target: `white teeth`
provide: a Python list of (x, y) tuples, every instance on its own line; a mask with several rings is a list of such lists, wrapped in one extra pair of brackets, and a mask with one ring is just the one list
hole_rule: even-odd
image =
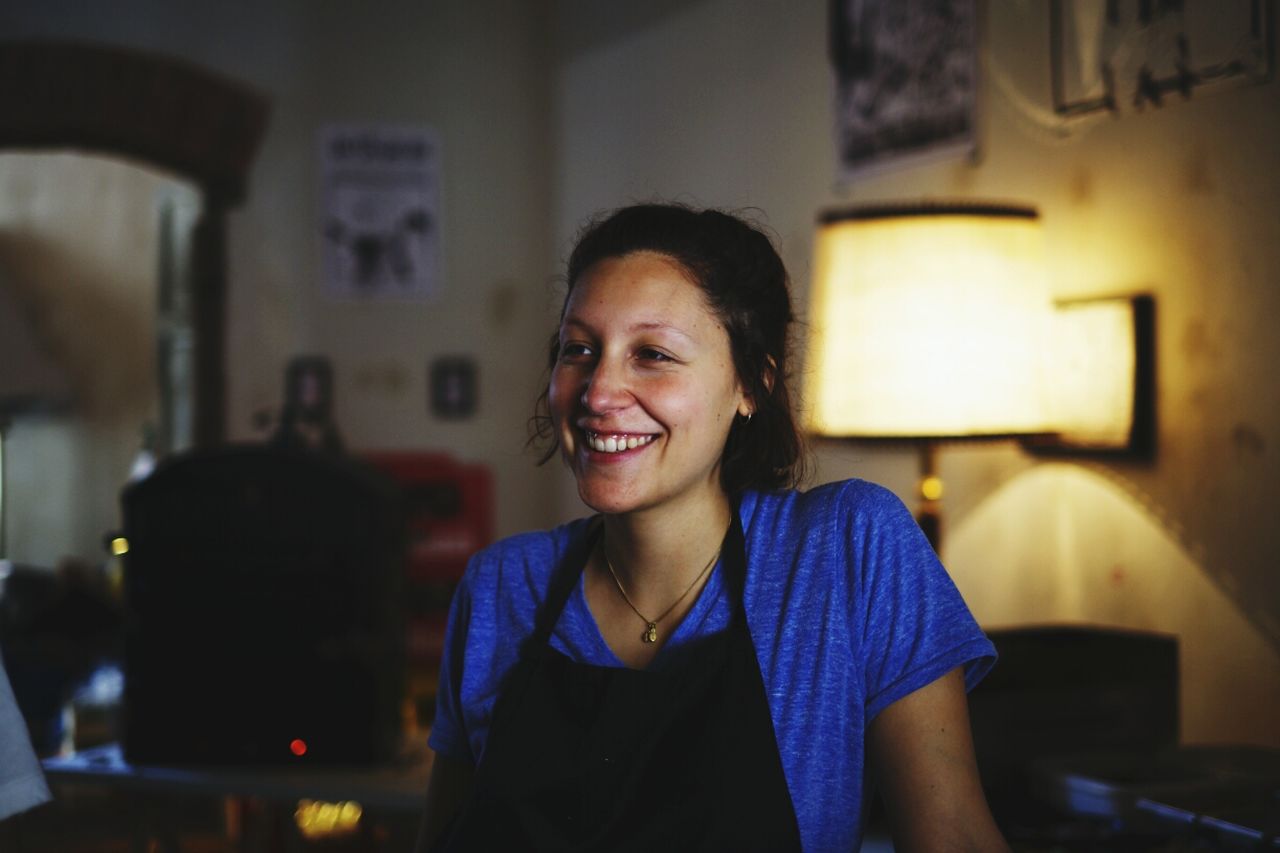
[(613, 436), (603, 437), (595, 433), (585, 432), (587, 443), (592, 449), (598, 452), (613, 453), (636, 448), (648, 444), (653, 440), (654, 436)]

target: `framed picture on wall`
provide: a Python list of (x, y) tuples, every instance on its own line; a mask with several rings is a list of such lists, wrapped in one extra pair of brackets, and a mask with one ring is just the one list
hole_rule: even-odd
[(323, 271), (328, 295), (337, 299), (422, 301), (431, 298), (437, 289), (440, 248), (440, 139), (432, 128), (377, 125), (326, 126), (320, 133), (321, 212), (320, 221)]
[(976, 137), (977, 63), (976, 0), (830, 0), (830, 54), (836, 81), (836, 129), (840, 179), (847, 181), (862, 173), (910, 165), (943, 156), (973, 154)]
[(1144, 0), (1051, 0), (1050, 54), (1054, 107), (1059, 116), (1072, 117), (1102, 111), (1122, 113), (1163, 106), (1167, 101), (1187, 100), (1203, 87), (1205, 91), (1227, 84), (1261, 83), (1272, 78), (1275, 47), (1272, 3), (1265, 0), (1215, 0), (1211, 2), (1148, 2)]

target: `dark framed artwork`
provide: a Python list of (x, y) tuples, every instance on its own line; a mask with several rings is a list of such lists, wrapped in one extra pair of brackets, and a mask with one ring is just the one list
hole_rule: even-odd
[(971, 153), (975, 150), (978, 79), (976, 0), (830, 0), (830, 54), (836, 81), (836, 131), (840, 178), (846, 181), (864, 172), (904, 166), (937, 157)]
[(449, 420), (460, 420), (472, 417), (475, 413), (478, 401), (477, 367), (474, 359), (468, 356), (442, 356), (429, 363), (429, 391), (430, 409), (436, 417)]
[(1050, 14), (1050, 48), (1054, 109), (1059, 115), (1070, 117), (1103, 111), (1119, 113), (1163, 106), (1168, 100), (1190, 99), (1198, 89), (1230, 83), (1266, 82), (1273, 73), (1275, 42), (1272, 6), (1268, 0), (1052, 0)]

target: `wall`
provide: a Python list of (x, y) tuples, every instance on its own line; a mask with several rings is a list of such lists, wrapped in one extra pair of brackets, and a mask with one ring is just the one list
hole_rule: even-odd
[[(1280, 489), (1280, 404), (1270, 372), (1280, 360), (1280, 343), (1269, 328), (1280, 307), (1280, 183), (1280, 83), (1237, 88), (1133, 116), (1062, 129), (1052, 117), (1048, 92), (1048, 3), (987, 3), (980, 161), (946, 160), (835, 187), (831, 83), (825, 57), (826, 4), (723, 0), (674, 0), (627, 12), (582, 0), (558, 2), (554, 184), (558, 244), (566, 245), (580, 220), (596, 209), (659, 195), (726, 207), (759, 207), (778, 236), (803, 315), (815, 213), (825, 207), (867, 200), (943, 197), (1018, 199), (1038, 204), (1043, 216), (1056, 291), (1061, 295), (1146, 290), (1158, 301), (1159, 454), (1154, 465), (1046, 465), (1010, 447), (946, 449), (941, 456), (942, 475), (950, 481), (949, 538), (943, 555), (976, 613), (987, 625), (1066, 620), (1160, 630), (1182, 637), (1183, 737), (1189, 741), (1240, 741), (1280, 745), (1280, 580), (1275, 570), (1280, 544), (1272, 518)], [(884, 482), (910, 501), (916, 465), (910, 453), (831, 444), (817, 447), (817, 481), (859, 476)], [(561, 483), (563, 514), (580, 511), (570, 483)]]
[[(284, 364), (296, 353), (321, 353), (334, 360), (337, 425), (350, 448), (447, 449), (465, 459), (484, 461), (495, 473), (499, 534), (548, 523), (548, 474), (522, 447), (525, 426), (542, 366), (523, 354), (542, 349), (551, 266), (545, 215), (548, 152), (545, 42), (538, 6), (514, 0), (385, 1), (365, 6), (321, 0), (278, 0), (256, 4), (127, 0), (100, 11), (66, 0), (37, 4), (5, 4), (0, 10), (0, 32), (7, 38), (46, 37), (85, 39), (175, 55), (241, 80), (267, 93), (274, 103), (268, 133), (252, 173), (248, 202), (230, 217), (228, 433), (235, 439), (259, 439), (258, 420), (281, 405)], [(427, 124), (440, 131), (444, 166), (442, 242), (445, 252), (439, 296), (426, 304), (355, 304), (330, 302), (321, 293), (318, 257), (316, 131), (336, 122)], [(440, 422), (427, 412), (426, 376), (428, 361), (441, 354), (472, 355), (479, 365), (480, 405), (476, 419), (458, 423)]]

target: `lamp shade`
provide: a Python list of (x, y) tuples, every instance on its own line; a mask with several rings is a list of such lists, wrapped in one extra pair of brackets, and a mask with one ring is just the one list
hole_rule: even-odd
[(952, 438), (1041, 433), (1050, 430), (1042, 352), (1050, 327), (1051, 308), (1037, 213), (1032, 208), (968, 203), (856, 208), (823, 214), (817, 237), (806, 370), (806, 409), (809, 429), (817, 434), (843, 437)]

